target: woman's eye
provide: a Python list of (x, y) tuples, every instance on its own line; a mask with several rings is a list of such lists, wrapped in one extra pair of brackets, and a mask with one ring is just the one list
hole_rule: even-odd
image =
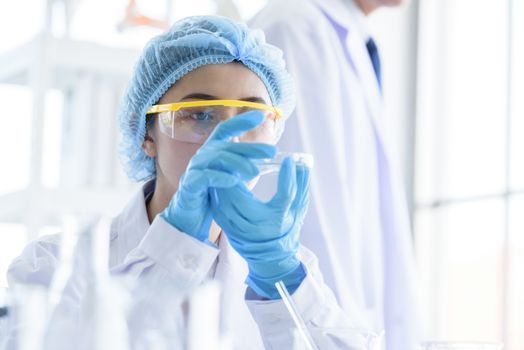
[(194, 113), (191, 115), (193, 119), (194, 119), (197, 121), (209, 121), (213, 119), (212, 115), (210, 113), (206, 112), (197, 112), (199, 113)]

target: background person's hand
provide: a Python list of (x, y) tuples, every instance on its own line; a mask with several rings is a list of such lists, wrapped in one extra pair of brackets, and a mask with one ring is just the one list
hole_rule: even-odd
[(243, 182), (228, 188), (217, 188), (212, 191), (211, 202), (214, 219), (225, 232), (231, 245), (247, 261), (249, 272), (246, 283), (260, 296), (272, 299), (279, 299), (279, 294), (274, 285), (277, 281), (282, 280), (291, 293), (296, 290), (306, 275), (302, 265), (296, 255), (300, 244), (299, 240), (300, 230), (308, 207), (310, 175), (309, 169), (305, 167), (297, 167), (290, 158), (286, 158), (282, 164), (279, 175), (277, 192), (270, 201), (265, 203), (256, 198)]
[(212, 220), (209, 197), (209, 188), (229, 188), (253, 179), (259, 174), (258, 167), (249, 159), (266, 158), (272, 158), (276, 153), (276, 147), (270, 144), (230, 142), (231, 138), (236, 137), (255, 128), (263, 122), (264, 118), (263, 112), (251, 111), (237, 116), (218, 124), (214, 131), (191, 159), (185, 172), (180, 180), (179, 187), (167, 207), (161, 214), (164, 219), (178, 229), (202, 241), (207, 241)]

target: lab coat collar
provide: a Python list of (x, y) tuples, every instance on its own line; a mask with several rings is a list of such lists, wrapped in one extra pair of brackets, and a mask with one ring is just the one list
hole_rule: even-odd
[(233, 286), (237, 286), (243, 284), (243, 279), (247, 276), (248, 272), (247, 264), (243, 258), (234, 250), (230, 244), (226, 235), (222, 231), (218, 244), (220, 250), (217, 267), (214, 278), (225, 282), (228, 281), (236, 280), (236, 283), (224, 283), (224, 287)]
[(354, 0), (313, 0), (314, 3), (320, 8), (322, 12), (339, 25), (349, 31), (358, 31), (364, 39), (368, 39), (370, 36), (369, 28), (366, 17), (362, 10), (357, 5)]
[[(382, 95), (378, 84), (375, 75), (370, 57), (366, 47), (366, 42), (370, 37), (367, 23), (367, 19), (363, 13), (353, 0), (312, 0), (332, 24), (334, 27), (338, 26), (337, 30), (348, 55), (351, 59), (353, 65), (365, 91), (366, 104), (370, 115), (371, 115), (375, 129), (379, 136), (384, 139), (385, 134), (382, 127), (380, 117), (383, 113), (382, 106)], [(345, 33), (340, 33), (341, 27)]]
[[(138, 245), (150, 226), (145, 200), (155, 189), (155, 180), (150, 180), (143, 185), (141, 189), (137, 191), (113, 223), (117, 226), (111, 230), (111, 241), (118, 237), (120, 241), (124, 242), (123, 253), (131, 250)], [(220, 250), (219, 257), (220, 264), (218, 266), (215, 275), (235, 275), (239, 269), (247, 271), (247, 266), (244, 261), (230, 245), (225, 234), (222, 232), (218, 244)]]
[(150, 224), (145, 203), (145, 199), (150, 193), (154, 191), (156, 181), (152, 180), (145, 183), (140, 190), (135, 193), (135, 194), (115, 220), (113, 222), (110, 239), (113, 240), (118, 238), (120, 242), (118, 256), (124, 256), (138, 245), (149, 228)]
[(366, 41), (371, 37), (371, 34), (369, 26), (367, 17), (355, 1), (356, 0), (342, 0), (345, 6), (350, 9), (350, 14), (352, 17), (357, 29), (358, 29), (362, 36)]
[[(111, 236), (111, 241), (117, 238), (125, 243), (125, 251), (129, 251), (138, 245), (150, 226), (145, 201), (149, 194), (153, 192), (155, 188), (155, 181), (151, 180), (143, 185), (141, 189), (133, 197), (114, 222), (117, 226), (112, 229)], [(247, 276), (247, 265), (237, 252), (230, 245), (226, 235), (222, 231), (218, 244), (220, 251), (218, 259), (219, 261), (215, 275), (220, 277), (220, 279), (236, 276)]]
[[(136, 193), (114, 222), (118, 226), (111, 229), (111, 241), (118, 237), (125, 242), (125, 251), (129, 252), (139, 244), (150, 225), (145, 201), (148, 195), (155, 190), (155, 181), (151, 180), (143, 185), (141, 190)], [(247, 276), (247, 266), (245, 262), (235, 250), (230, 245), (226, 235), (222, 231), (218, 244), (220, 251), (218, 258), (220, 263), (217, 267), (216, 275), (222, 276), (227, 275), (234, 271), (233, 275), (238, 275), (238, 271), (242, 275)]]

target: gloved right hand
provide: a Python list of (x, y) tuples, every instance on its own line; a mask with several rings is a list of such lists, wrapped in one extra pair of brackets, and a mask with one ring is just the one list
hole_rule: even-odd
[(224, 231), (231, 245), (247, 263), (249, 271), (246, 282), (259, 296), (271, 299), (279, 299), (280, 295), (275, 286), (276, 282), (283, 281), (290, 293), (294, 292), (300, 285), (306, 276), (306, 272), (297, 255), (300, 243), (300, 231), (307, 211), (309, 200), (310, 172), (307, 167), (299, 167), (288, 157), (283, 162), (279, 172), (278, 185), (277, 191), (270, 201), (261, 201), (253, 194), (245, 184), (241, 183), (231, 188), (211, 190), (211, 202), (214, 218), (218, 224)]
[(259, 170), (250, 159), (273, 158), (278, 150), (274, 145), (259, 143), (252, 143), (230, 142), (231, 138), (239, 136), (255, 128), (262, 123), (265, 117), (263, 113), (258, 111), (249, 111), (218, 124), (207, 140), (199, 149), (191, 159), (185, 172), (181, 178), (178, 189), (165, 210), (160, 214), (162, 218), (179, 230), (188, 234), (203, 242), (207, 240), (212, 220), (209, 195), (209, 188), (229, 188), (258, 176)]

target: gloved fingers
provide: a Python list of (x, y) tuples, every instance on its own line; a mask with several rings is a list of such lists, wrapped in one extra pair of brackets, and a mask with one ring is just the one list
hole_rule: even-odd
[(310, 169), (306, 167), (302, 166), (297, 166), (296, 176), (297, 188), (297, 192), (295, 198), (293, 202), (292, 207), (298, 210), (304, 208), (307, 204), (309, 199), (310, 177)]
[(189, 194), (189, 196), (204, 192), (211, 186), (214, 187), (226, 188), (235, 186), (240, 180), (237, 176), (219, 170), (207, 169), (202, 170), (198, 169), (189, 169), (184, 175), (183, 182), (180, 190)]
[(222, 151), (217, 153), (213, 159), (209, 161), (208, 168), (210, 169), (222, 171), (227, 172), (231, 174), (238, 175), (242, 180), (246, 181), (251, 179), (259, 175), (259, 170), (255, 164), (249, 159), (243, 156), (233, 153), (225, 151)]
[(277, 191), (273, 197), (268, 203), (270, 206), (279, 208), (286, 212), (290, 207), (296, 195), (296, 166), (294, 162), (290, 157), (286, 157), (283, 161), (279, 173), (278, 184)]
[[(227, 197), (227, 196), (220, 195), (221, 189), (215, 188), (210, 188), (210, 205), (214, 220), (224, 231), (230, 239), (239, 239), (243, 241), (242, 233), (248, 225), (243, 217), (239, 216), (235, 208)], [(231, 237), (228, 235), (234, 231), (235, 235)]]
[(232, 118), (218, 124), (209, 137), (206, 143), (218, 140), (228, 140), (233, 137), (239, 136), (250, 130), (254, 129), (262, 123), (265, 117), (262, 111), (250, 111), (245, 113), (240, 114)]
[(238, 184), (241, 180), (237, 176), (218, 170), (211, 169), (207, 169), (203, 171), (203, 175), (207, 178), (207, 183), (208, 187), (223, 188), (228, 188), (233, 187)]
[[(236, 210), (229, 210), (225, 215), (229, 223), (229, 228), (232, 230), (225, 229), (226, 234), (234, 233), (236, 239), (243, 243), (247, 243), (250, 241), (256, 241), (256, 223), (251, 222), (248, 218), (244, 217), (240, 211)], [(234, 205), (231, 206), (234, 207)]]
[(268, 211), (261, 202), (257, 201), (253, 194), (249, 190), (243, 182), (239, 182), (235, 187), (217, 189), (216, 194), (217, 199), (221, 206), (216, 209), (220, 209), (231, 219), (236, 219), (238, 217), (238, 222), (246, 227), (249, 222), (250, 228), (256, 228), (250, 225), (257, 224), (260, 220), (260, 218), (264, 218), (268, 216)]
[(272, 207), (255, 196), (251, 190), (247, 187), (245, 183), (242, 182), (233, 187), (225, 189), (219, 192), (219, 196), (227, 197), (227, 200), (233, 202), (235, 206), (245, 217), (249, 217), (253, 222), (257, 221), (259, 223), (269, 222), (273, 223), (278, 218), (274, 217), (275, 211), (273, 207)]
[[(269, 210), (259, 202), (250, 199), (248, 196), (253, 194), (244, 192), (240, 187), (245, 187), (245, 183), (240, 183), (233, 187), (225, 189), (214, 189), (211, 199), (212, 207), (216, 216), (226, 216), (229, 222), (233, 223), (237, 229), (242, 232), (255, 232), (259, 226), (263, 221), (271, 220)], [(234, 197), (232, 194), (238, 194)], [(240, 198), (243, 200), (238, 200)]]
[(189, 195), (205, 191), (207, 188), (207, 181), (203, 175), (201, 169), (194, 169), (190, 167), (183, 173), (180, 181), (179, 190), (177, 191), (181, 192), (184, 191), (189, 192)]
[(274, 158), (277, 152), (277, 147), (273, 145), (262, 143), (226, 142), (224, 148), (222, 149), (248, 158), (257, 159)]
[(210, 152), (203, 152), (193, 157), (187, 169), (196, 169), (200, 170), (211, 169), (221, 171), (238, 176), (243, 180), (249, 180), (255, 177), (259, 174), (259, 171), (255, 164), (247, 158), (224, 150), (216, 151)]

